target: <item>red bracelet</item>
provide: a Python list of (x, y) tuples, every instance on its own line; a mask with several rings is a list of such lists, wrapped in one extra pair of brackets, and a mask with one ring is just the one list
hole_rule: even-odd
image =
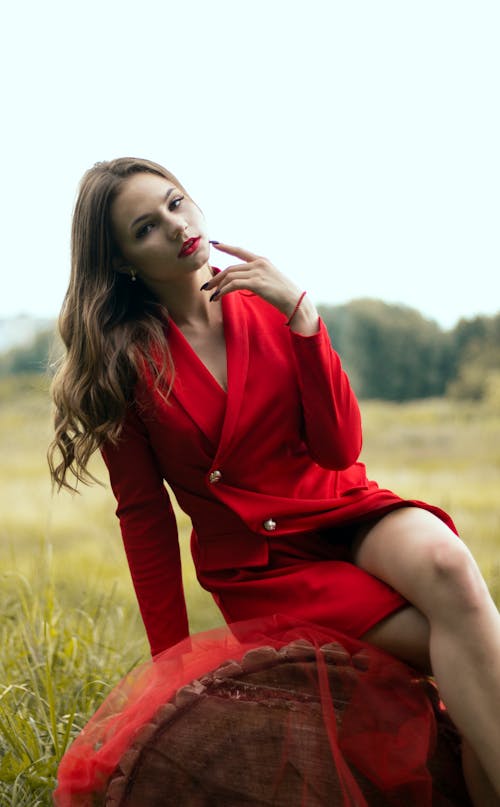
[(290, 325), (302, 302), (302, 301), (305, 296), (307, 292), (303, 291), (300, 296), (291, 315), (285, 325), (288, 326)]

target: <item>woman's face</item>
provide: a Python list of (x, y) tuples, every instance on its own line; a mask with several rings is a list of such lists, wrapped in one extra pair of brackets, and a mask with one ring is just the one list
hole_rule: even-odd
[[(141, 278), (156, 291), (162, 281), (179, 279), (207, 264), (209, 253), (208, 234), (204, 217), (199, 207), (170, 181), (160, 175), (141, 172), (133, 175), (125, 181), (111, 208), (111, 217), (114, 234), (124, 262), (122, 270), (127, 271), (125, 267), (133, 267)], [(195, 250), (185, 255), (180, 254), (183, 244), (189, 239), (199, 239)]]

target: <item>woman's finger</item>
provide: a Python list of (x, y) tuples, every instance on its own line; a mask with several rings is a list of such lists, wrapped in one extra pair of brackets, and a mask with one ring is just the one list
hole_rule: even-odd
[(214, 288), (221, 285), (225, 280), (226, 277), (236, 271), (247, 270), (251, 264), (246, 262), (244, 263), (232, 265), (220, 271), (216, 274), (207, 282), (202, 286), (202, 290), (206, 290)]
[(210, 297), (210, 301), (217, 300), (223, 296), (233, 291), (246, 289), (247, 290), (254, 291), (255, 282), (251, 273), (252, 272), (239, 272), (225, 279), (225, 282), (220, 284), (217, 288), (210, 290), (213, 292)]
[(250, 268), (250, 264), (245, 263), (229, 268), (232, 270), (225, 269), (213, 277), (209, 282), (204, 285), (203, 290), (214, 291), (219, 291), (227, 285), (231, 281), (236, 278), (244, 278), (246, 282), (255, 282), (255, 277)]
[(252, 261), (258, 259), (259, 256), (251, 252), (240, 247), (228, 245), (221, 242), (215, 243), (216, 242), (211, 242), (214, 247), (219, 250), (230, 254), (240, 258), (245, 261)]

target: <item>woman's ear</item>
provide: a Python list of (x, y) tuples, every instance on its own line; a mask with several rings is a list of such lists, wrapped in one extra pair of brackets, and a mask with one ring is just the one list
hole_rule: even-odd
[(135, 280), (137, 273), (134, 267), (127, 263), (120, 257), (114, 257), (112, 260), (112, 268), (117, 272), (121, 274), (125, 274), (130, 276), (131, 280)]

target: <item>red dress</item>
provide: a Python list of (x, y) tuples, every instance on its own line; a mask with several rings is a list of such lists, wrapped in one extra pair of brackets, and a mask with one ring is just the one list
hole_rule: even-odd
[(364, 465), (357, 461), (361, 448), (361, 421), (356, 399), (322, 321), (317, 335), (304, 337), (286, 328), (284, 316), (259, 297), (247, 292), (236, 292), (222, 299), (229, 385), (226, 394), (172, 321), (166, 333), (176, 368), (174, 386), (168, 403), (157, 393), (147, 370), (139, 380), (118, 446), (105, 445), (102, 451), (110, 476), (129, 565), (153, 655), (185, 638), (189, 632), (182, 586), (177, 526), (164, 484), (165, 479), (193, 524), (191, 547), (199, 582), (212, 593), (228, 622), (283, 614), (359, 637), (384, 617), (408, 603), (392, 588), (350, 563), (349, 551), (353, 531), (362, 523), (404, 505), (419, 506), (433, 512), (455, 530), (450, 517), (440, 509), (415, 500), (408, 501), (368, 480)]

